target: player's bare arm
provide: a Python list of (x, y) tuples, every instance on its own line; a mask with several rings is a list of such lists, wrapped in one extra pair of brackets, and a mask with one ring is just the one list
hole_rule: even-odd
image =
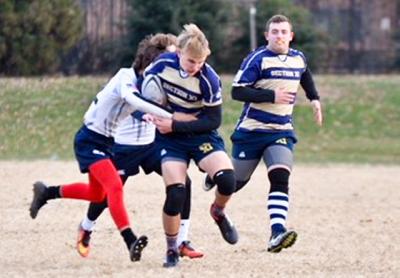
[(323, 118), (322, 114), (322, 110), (321, 105), (319, 100), (312, 100), (311, 102), (313, 110), (314, 116), (314, 118), (318, 126), (322, 126)]
[(174, 112), (173, 115), (173, 120), (176, 121), (185, 121), (183, 122), (193, 121), (199, 119), (195, 116), (197, 115), (185, 113), (179, 112)]

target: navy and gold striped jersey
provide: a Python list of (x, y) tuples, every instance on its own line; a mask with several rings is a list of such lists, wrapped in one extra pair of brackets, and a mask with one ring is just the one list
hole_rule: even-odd
[(157, 58), (145, 71), (144, 76), (155, 75), (159, 77), (163, 89), (166, 95), (168, 104), (173, 111), (193, 114), (201, 111), (204, 106), (210, 107), (220, 105), (222, 104), (221, 85), (220, 79), (216, 72), (206, 63), (195, 76), (190, 76), (180, 68), (178, 55), (175, 53), (164, 53)]
[[(282, 87), (296, 95), (300, 82), (301, 76), (307, 67), (305, 58), (302, 52), (292, 49), (285, 55), (275, 53), (263, 46), (250, 53), (244, 60), (232, 83), (234, 87), (248, 86), (248, 87), (274, 90), (278, 88)], [(243, 109), (235, 130), (245, 131), (272, 132), (293, 131), (292, 115), (294, 103), (287, 104), (263, 103), (257, 103), (245, 102)]]

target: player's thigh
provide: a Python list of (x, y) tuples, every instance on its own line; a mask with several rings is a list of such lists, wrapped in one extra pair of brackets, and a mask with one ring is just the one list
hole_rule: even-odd
[(230, 159), (225, 151), (214, 151), (199, 161), (198, 166), (203, 170), (210, 176), (213, 177), (218, 170), (229, 169), (233, 169), (233, 167), (232, 163)]
[(287, 169), (290, 173), (293, 165), (293, 153), (292, 149), (288, 146), (286, 145), (282, 145), (276, 144), (270, 146), (266, 148), (263, 155), (263, 159), (267, 167), (268, 171), (270, 171), (277, 168), (282, 168)]
[(244, 182), (244, 181), (248, 181), (256, 168), (260, 160), (260, 159), (243, 160), (241, 159), (232, 158), (233, 168), (234, 166), (236, 180)]
[(169, 185), (178, 183), (185, 184), (187, 168), (187, 164), (185, 161), (175, 160), (166, 160), (168, 161), (163, 161), (161, 166), (163, 179), (164, 181), (167, 186)]

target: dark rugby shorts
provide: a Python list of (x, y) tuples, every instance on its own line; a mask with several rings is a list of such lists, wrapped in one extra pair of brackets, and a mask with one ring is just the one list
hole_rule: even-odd
[(146, 174), (153, 172), (155, 172), (161, 175), (161, 161), (160, 150), (159, 146), (153, 143), (146, 145), (135, 145), (115, 144), (113, 147), (113, 160), (116, 167), (120, 174), (127, 176), (131, 176), (135, 175), (139, 173), (139, 167), (141, 167)]
[(112, 148), (114, 141), (112, 137), (107, 137), (89, 129), (84, 125), (77, 131), (75, 136), (74, 143), (74, 149), (75, 155), (79, 165), (80, 171), (83, 173), (88, 173), (90, 165), (100, 160), (105, 159), (110, 159), (112, 156)]
[(170, 136), (160, 135), (159, 138), (160, 145), (162, 149), (161, 152), (161, 157), (162, 161), (171, 160), (176, 160), (183, 161), (189, 164), (191, 158), (198, 164), (203, 158), (216, 151), (224, 151), (225, 153), (225, 148), (223, 140), (217, 132), (213, 130), (213, 132), (204, 134), (194, 135), (174, 135)]
[[(250, 160), (257, 159), (261, 158), (266, 148), (273, 145), (281, 145), (286, 147), (293, 151), (294, 145), (297, 141), (297, 140), (293, 132), (276, 132), (272, 133), (260, 132), (245, 132), (236, 130), (231, 136), (232, 146), (232, 157), (239, 160), (242, 159)], [(242, 153), (246, 153), (246, 158), (242, 157)]]

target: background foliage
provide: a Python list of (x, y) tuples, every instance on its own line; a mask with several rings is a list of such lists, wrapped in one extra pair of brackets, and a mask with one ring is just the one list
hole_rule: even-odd
[(129, 2), (132, 8), (132, 16), (129, 17), (129, 46), (130, 52), (124, 57), (125, 65), (132, 60), (138, 44), (146, 35), (159, 32), (170, 33), (177, 35), (181, 32), (183, 25), (189, 23), (195, 23), (206, 35), (209, 41), (212, 52), (209, 62), (219, 68), (223, 68), (223, 61), (221, 53), (228, 50), (229, 45), (227, 39), (229, 35), (226, 31), (228, 27), (229, 19), (232, 13), (232, 5), (225, 1), (217, 0), (205, 0), (201, 1), (193, 0), (165, 0), (162, 5), (156, 0), (140, 1), (142, 0), (130, 0)]
[[(45, 0), (39, 1), (21, 0), (17, 1), (3, 0), (0, 4), (0, 73), (7, 75), (36, 75), (60, 72), (71, 74), (105, 73), (114, 72), (120, 67), (131, 65), (139, 41), (149, 34), (159, 32), (179, 34), (184, 24), (192, 22), (196, 24), (204, 31), (210, 42), (212, 53), (208, 61), (218, 71), (235, 73), (242, 60), (250, 52), (249, 21), (249, 6), (224, 0), (164, 0), (161, 5), (159, 0), (127, 0), (131, 8), (126, 21), (128, 34), (115, 41), (106, 41), (95, 48), (87, 38), (82, 37), (82, 29), (85, 24), (81, 9), (74, 0)], [(296, 33), (294, 46), (305, 52), (312, 69), (317, 69), (316, 59), (323, 59), (316, 51), (326, 45), (328, 36), (312, 24), (309, 12), (301, 7), (294, 5), (292, 0), (257, 0), (257, 27), (258, 45), (266, 44), (263, 36), (265, 21), (275, 13), (283, 13), (292, 19)]]
[[(234, 6), (226, 1), (220, 0), (207, 0), (203, 1), (189, 0), (165, 0), (161, 6), (157, 0), (142, 1), (138, 0), (131, 0), (132, 8), (132, 15), (129, 22), (130, 26), (130, 49), (135, 50), (138, 43), (146, 34), (160, 32), (169, 32), (177, 35), (182, 29), (182, 25), (189, 22), (195, 23), (204, 31), (210, 42), (212, 51), (209, 61), (218, 71), (229, 72), (236, 72), (242, 60), (250, 52), (249, 19), (249, 7), (237, 4)], [(316, 66), (314, 55), (323, 44), (325, 35), (312, 24), (310, 15), (306, 9), (294, 5), (292, 0), (259, 0), (256, 5), (257, 11), (257, 22), (256, 31), (258, 38), (258, 46), (266, 43), (263, 35), (266, 21), (273, 15), (277, 13), (282, 13), (288, 16), (293, 22), (296, 33), (294, 46), (305, 52), (309, 59), (312, 66)], [(125, 61), (130, 61), (132, 56), (127, 55)]]
[(73, 0), (43, 0), (39, 1), (21, 0), (17, 1), (11, 0), (2, 0), (0, 4), (0, 72), (11, 75), (34, 75), (46, 73), (53, 73), (58, 70), (62, 57), (71, 47), (75, 45), (81, 36), (82, 25), (82, 18), (80, 10)]

